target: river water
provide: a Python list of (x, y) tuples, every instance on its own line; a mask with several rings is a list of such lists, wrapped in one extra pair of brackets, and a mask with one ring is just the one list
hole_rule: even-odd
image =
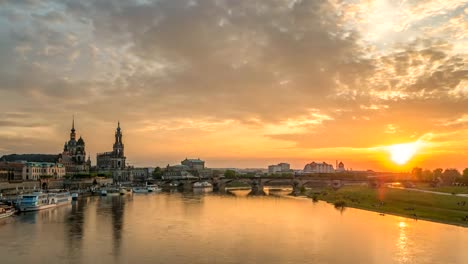
[(112, 197), (87, 197), (69, 206), (38, 212), (26, 213), (0, 221), (0, 263), (219, 263), (437, 263), (468, 263), (468, 229), (454, 226), (415, 220), (349, 208), (341, 211), (323, 202), (313, 203), (310, 199), (294, 198), (273, 195), (261, 197), (247, 196), (247, 191), (236, 191), (229, 195), (180, 193), (137, 194)]

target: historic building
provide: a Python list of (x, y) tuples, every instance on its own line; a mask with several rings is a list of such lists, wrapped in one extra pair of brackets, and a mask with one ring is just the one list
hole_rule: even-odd
[(205, 168), (205, 161), (198, 158), (196, 159), (187, 159), (187, 158), (181, 161), (181, 165), (177, 165), (169, 166), (168, 164), (163, 174), (163, 179), (179, 179), (196, 178), (201, 177), (203, 178), (212, 177), (213, 173), (212, 169)]
[(55, 179), (59, 179), (66, 175), (66, 169), (64, 165), (59, 163), (37, 162), (28, 162), (24, 164), (22, 175), (23, 180), (39, 180), (43, 176), (47, 176)]
[(115, 134), (115, 141), (113, 145), (113, 149), (111, 152), (97, 153), (97, 170), (101, 172), (108, 172), (112, 173), (113, 178), (115, 182), (124, 182), (133, 181), (133, 172), (134, 168), (126, 166), (126, 158), (124, 152), (123, 136), (119, 121)]
[(194, 172), (189, 166), (185, 165), (172, 165), (174, 166), (167, 165), (166, 169), (164, 171), (162, 178), (165, 180), (170, 179), (168, 180), (187, 179), (196, 178), (192, 173)]
[(120, 121), (116, 130), (115, 137), (115, 142), (113, 146), (113, 151), (110, 152), (100, 153), (97, 154), (97, 166), (98, 170), (110, 171), (117, 170), (122, 170), (126, 168), (126, 158), (124, 154), (124, 145), (122, 139), (123, 135), (120, 126)]
[(19, 182), (23, 180), (23, 174), (24, 163), (18, 162), (11, 162), (1, 161), (0, 164), (0, 181), (17, 182)]
[(345, 171), (345, 167), (343, 162), (339, 161), (341, 162), (337, 163), (336, 167), (336, 171), (339, 172), (343, 172)]
[(72, 174), (89, 173), (91, 162), (90, 157), (86, 160), (85, 142), (81, 136), (77, 141), (76, 136), (75, 123), (73, 118), (72, 127), (70, 135), (70, 139), (65, 143), (63, 152), (59, 155), (58, 162), (64, 165), (66, 170), (67, 174)]
[(304, 173), (334, 173), (335, 171), (333, 167), (333, 165), (325, 163), (326, 162), (319, 163), (313, 162), (308, 164), (307, 164), (304, 169)]
[(181, 161), (181, 165), (187, 166), (190, 170), (204, 170), (205, 168), (205, 163), (203, 160), (197, 159), (188, 159), (186, 158), (185, 160)]

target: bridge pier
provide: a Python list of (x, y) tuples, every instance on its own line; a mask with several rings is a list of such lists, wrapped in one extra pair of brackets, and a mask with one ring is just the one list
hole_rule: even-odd
[(290, 195), (297, 196), (302, 194), (303, 187), (304, 187), (302, 183), (298, 181), (293, 181), (292, 184), (292, 191)]
[(212, 183), (213, 187), (213, 191), (216, 192), (225, 192), (226, 188), (226, 184), (224, 182), (216, 180), (213, 180)]
[(183, 184), (183, 189), (188, 191), (193, 190), (193, 183), (190, 181), (185, 181)]
[(261, 179), (256, 180), (255, 178), (250, 184), (251, 186), (251, 190), (248, 195), (257, 196), (261, 196), (266, 195), (265, 190), (264, 192), (264, 187), (262, 182)]

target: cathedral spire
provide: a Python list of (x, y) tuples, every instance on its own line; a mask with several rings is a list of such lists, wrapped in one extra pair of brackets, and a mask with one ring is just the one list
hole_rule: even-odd
[(75, 124), (74, 115), (73, 116), (72, 123), (72, 127), (70, 135), (70, 140), (75, 140), (76, 138), (75, 128)]

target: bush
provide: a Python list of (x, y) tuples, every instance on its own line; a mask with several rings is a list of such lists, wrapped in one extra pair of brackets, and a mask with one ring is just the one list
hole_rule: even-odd
[(340, 201), (335, 201), (334, 204), (335, 208), (342, 208), (346, 207), (346, 202), (342, 200), (338, 200)]

